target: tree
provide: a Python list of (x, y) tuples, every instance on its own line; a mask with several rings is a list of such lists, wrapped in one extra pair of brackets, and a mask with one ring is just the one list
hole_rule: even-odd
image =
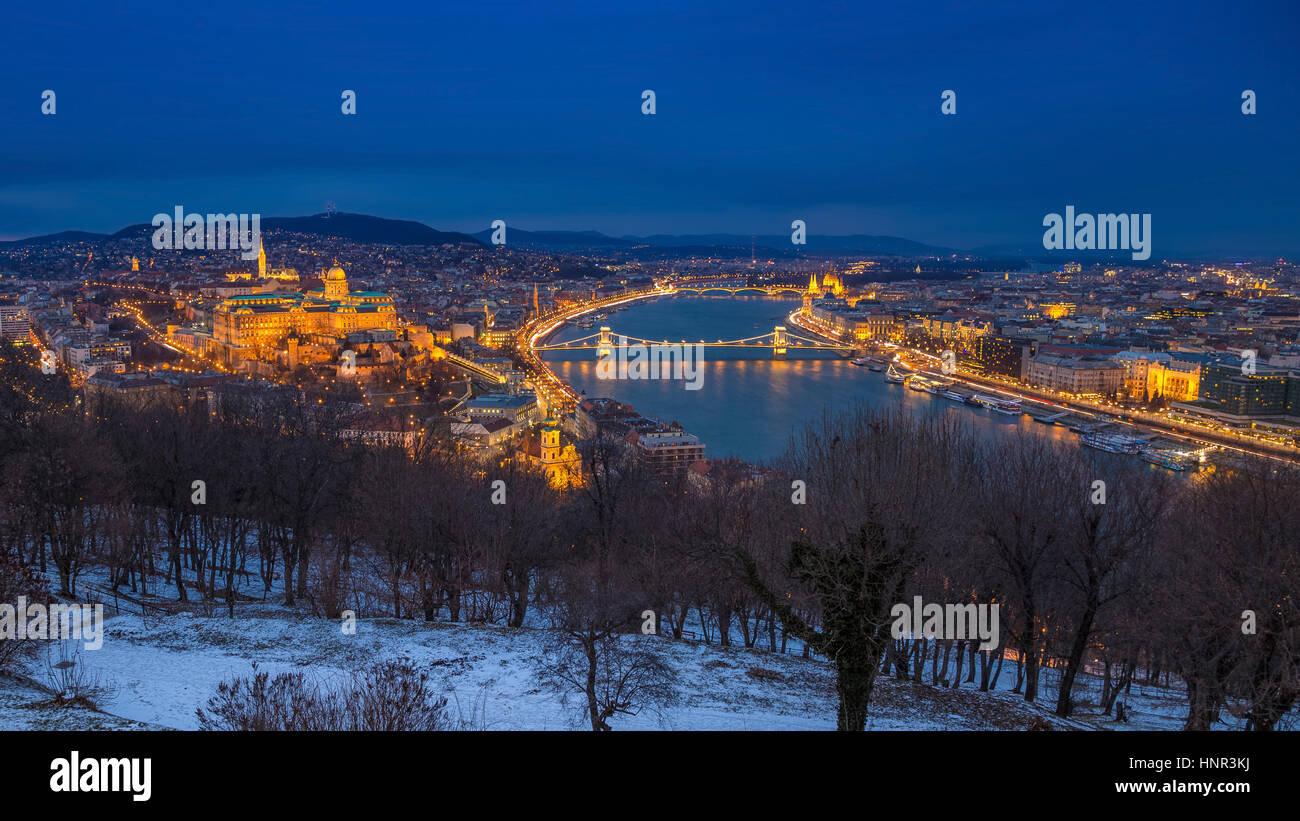
[(111, 500), (121, 490), (113, 470), (117, 463), (110, 451), (80, 417), (55, 416), (42, 418), (31, 426), (29, 444), (17, 470), (38, 539), (38, 549), (43, 558), (46, 546), (58, 571), (60, 595), (73, 597), (80, 568), (95, 539), (94, 531), (100, 521), (99, 506)]
[(1294, 580), (1300, 572), (1300, 510), (1300, 473), (1293, 469), (1255, 463), (1216, 471), (1187, 489), (1180, 499), (1178, 515), (1165, 518), (1159, 548), (1152, 629), (1187, 688), (1189, 706), (1185, 730), (1210, 730), (1225, 706), (1237, 712), (1251, 730), (1273, 730), (1300, 697), (1300, 604), (1297, 600)]
[[(1078, 596), (1072, 609), (1077, 614), (1067, 661), (1058, 690), (1056, 714), (1067, 718), (1073, 712), (1072, 691), (1102, 609), (1133, 590), (1156, 532), (1156, 525), (1166, 508), (1172, 490), (1163, 477), (1130, 463), (1107, 470), (1080, 450), (1066, 456), (1065, 474), (1071, 478), (1070, 485), (1076, 490), (1073, 503), (1061, 513), (1065, 527), (1061, 573), (1066, 586)], [(1102, 474), (1107, 475), (1105, 504), (1096, 503), (1091, 488)]]
[(787, 474), (807, 482), (807, 504), (780, 506), (772, 500), (773, 509), (787, 509), (799, 535), (791, 539), (787, 562), (788, 575), (816, 597), (823, 621), (817, 630), (798, 614), (780, 588), (764, 578), (752, 553), (743, 545), (734, 545), (747, 584), (793, 634), (830, 659), (836, 668), (839, 730), (864, 731), (873, 684), (890, 632), (892, 605), (904, 600), (905, 585), (936, 543), (953, 536), (964, 500), (957, 469), (973, 457), (972, 439), (950, 419), (914, 419), (900, 413), (861, 409), (809, 426), (788, 452), (783, 466)]
[(1058, 563), (1064, 540), (1061, 514), (1074, 506), (1077, 496), (1087, 495), (1067, 470), (1069, 463), (1050, 442), (1021, 433), (1007, 443), (982, 449), (974, 485), (979, 494), (978, 515), (979, 531), (998, 571), (1014, 616), (1009, 622), (1011, 635), (1020, 652), (1024, 673), (1024, 700), (1032, 702), (1037, 698), (1052, 572)]
[(623, 634), (633, 628), (636, 594), (622, 585), (623, 579), (606, 579), (605, 585), (592, 585), (592, 557), (571, 563), (563, 579), (564, 597), (556, 603), (554, 616), (559, 628), (549, 648), (539, 677), (548, 686), (562, 694), (562, 699), (574, 693), (582, 699), (581, 711), (593, 731), (611, 731), (610, 720), (617, 715), (638, 715), (644, 708), (658, 712), (675, 701), (675, 673), (649, 644), (657, 640), (649, 636), (629, 638)]

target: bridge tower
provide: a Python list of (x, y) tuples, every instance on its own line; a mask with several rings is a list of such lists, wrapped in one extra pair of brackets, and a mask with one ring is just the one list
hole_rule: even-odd
[(607, 326), (602, 326), (600, 330), (597, 351), (597, 359), (601, 360), (613, 355), (613, 348), (611, 336), (611, 329)]
[(773, 334), (773, 358), (784, 358), (786, 354), (786, 348), (787, 342), (785, 326), (775, 326)]

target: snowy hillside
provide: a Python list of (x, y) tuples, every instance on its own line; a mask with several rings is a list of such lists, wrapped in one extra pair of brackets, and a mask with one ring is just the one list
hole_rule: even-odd
[[(110, 693), (99, 705), (107, 716), (73, 708), (60, 711), (29, 706), (48, 697), (32, 687), (0, 683), (0, 729), (45, 727), (67, 729), (154, 727), (197, 728), (196, 713), (224, 679), (251, 674), (254, 662), (272, 674), (303, 668), (326, 681), (383, 660), (403, 658), (430, 674), (465, 727), (499, 730), (557, 730), (583, 727), (577, 700), (565, 706), (555, 692), (544, 688), (537, 676), (550, 630), (384, 619), (359, 621), (355, 635), (344, 635), (336, 621), (283, 613), (269, 607), (265, 613), (233, 619), (178, 613), (161, 617), (122, 615), (107, 619), (102, 649), (81, 653), (80, 662)], [(834, 670), (823, 660), (644, 636), (627, 636), (624, 641), (649, 643), (677, 673), (681, 701), (657, 716), (647, 713), (613, 720), (613, 729), (826, 730), (835, 728)], [(1086, 703), (1078, 720), (1062, 721), (1050, 715), (1048, 698), (1032, 707), (1007, 691), (1014, 685), (1014, 669), (1007, 664), (996, 693), (983, 694), (970, 684), (955, 690), (878, 678), (868, 728), (876, 730), (1023, 730), (1039, 719), (1061, 729), (1090, 727)], [(1183, 695), (1134, 686), (1136, 719), (1128, 728), (1177, 728)], [(1096, 724), (1115, 728), (1108, 717)]]

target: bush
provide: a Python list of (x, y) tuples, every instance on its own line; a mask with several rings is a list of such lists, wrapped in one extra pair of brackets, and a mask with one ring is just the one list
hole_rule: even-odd
[(102, 682), (98, 675), (91, 672), (83, 660), (81, 650), (69, 641), (50, 642), (57, 645), (57, 662), (51, 648), (47, 648), (44, 686), (53, 696), (49, 704), (62, 707), (84, 707), (97, 710), (99, 704), (115, 696), (115, 688)]
[(232, 731), (312, 731), (430, 731), (446, 729), (451, 722), (446, 712), (446, 698), (433, 694), (426, 675), (404, 662), (391, 661), (377, 664), (354, 676), (342, 687), (332, 687), (309, 679), (301, 672), (279, 674), (273, 677), (254, 666), (254, 675), (220, 683), (215, 695), (209, 699), (207, 711), (200, 708), (196, 712), (201, 729)]

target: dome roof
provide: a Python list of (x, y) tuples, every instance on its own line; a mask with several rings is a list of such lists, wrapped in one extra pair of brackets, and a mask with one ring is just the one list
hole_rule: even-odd
[(345, 280), (345, 273), (343, 269), (336, 265), (327, 272), (326, 279), (332, 281)]

